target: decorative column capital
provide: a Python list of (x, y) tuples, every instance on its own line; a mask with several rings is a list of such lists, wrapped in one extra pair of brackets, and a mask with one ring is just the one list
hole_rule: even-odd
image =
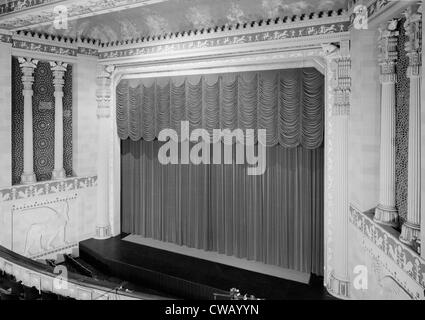
[(420, 7), (414, 11), (414, 6), (410, 6), (404, 13), (406, 20), (404, 26), (408, 40), (405, 44), (405, 48), (407, 55), (409, 58), (409, 65), (407, 75), (409, 78), (414, 77), (421, 77), (422, 55), (422, 8)]
[(397, 49), (399, 32), (396, 30), (398, 26), (398, 20), (392, 20), (383, 24), (379, 26), (378, 48), (379, 52), (378, 57), (379, 64), (381, 68), (381, 73), (380, 80), (382, 84), (387, 84), (385, 83), (393, 84), (397, 82), (396, 71), (395, 69), (398, 58), (398, 53)]
[(347, 39), (346, 41), (342, 41), (338, 44), (322, 44), (322, 49), (329, 68), (332, 74), (331, 84), (334, 90), (335, 97), (333, 109), (333, 116), (348, 116), (350, 112), (351, 88), (351, 66), (350, 47), (350, 43)]
[(98, 66), (97, 81), (97, 89), (96, 93), (98, 105), (98, 118), (110, 118), (110, 112), (112, 96), (112, 89), (111, 87), (113, 75), (115, 71), (115, 66), (111, 65), (108, 66), (100, 65)]
[(34, 79), (33, 75), (34, 71), (37, 66), (39, 61), (34, 59), (30, 58), (19, 57), (18, 60), (19, 61), (22, 72), (22, 80), (24, 87), (24, 91), (32, 92), (32, 84), (34, 83)]
[(65, 73), (67, 69), (68, 64), (63, 62), (50, 62), (51, 70), (52, 70), (54, 79), (53, 82), (55, 89), (55, 93), (62, 93), (62, 89), (64, 85), (65, 81), (64, 80)]
[(335, 97), (333, 109), (332, 114), (334, 116), (348, 116), (350, 112), (351, 94), (351, 57), (344, 56), (333, 60), (331, 64), (331, 70), (333, 74), (333, 78), (332, 80), (334, 89)]

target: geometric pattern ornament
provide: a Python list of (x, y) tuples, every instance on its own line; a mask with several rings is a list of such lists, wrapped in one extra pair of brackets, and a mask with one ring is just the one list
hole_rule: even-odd
[[(52, 180), (52, 172), (54, 168), (55, 99), (54, 95), (53, 74), (49, 62), (40, 62), (34, 72), (33, 96), (32, 100), (33, 106), (33, 141), (34, 163), (34, 170), (38, 182)], [(22, 92), (23, 88), (21, 70), (17, 57), (12, 57), (12, 89), (13, 93), (12, 100), (12, 185), (21, 184), (21, 177), (23, 170), (23, 131), (24, 127), (23, 114), (24, 102)], [(72, 176), (72, 66), (68, 66), (68, 70), (65, 74), (64, 98), (64, 166), (67, 176)]]
[(400, 221), (400, 225), (405, 222), (407, 215), (408, 174), (408, 143), (409, 121), (409, 104), (410, 82), (407, 76), (407, 71), (409, 63), (409, 59), (405, 50), (405, 44), (408, 39), (406, 35), (404, 25), (405, 19), (402, 19), (399, 24), (399, 37), (397, 50), (399, 53), (399, 58), (397, 62), (396, 71), (397, 76), (396, 91), (396, 168), (396, 205), (399, 215)]

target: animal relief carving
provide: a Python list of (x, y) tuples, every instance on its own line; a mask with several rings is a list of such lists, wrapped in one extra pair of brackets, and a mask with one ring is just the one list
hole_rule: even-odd
[(69, 220), (69, 204), (67, 200), (62, 202), (56, 203), (49, 206), (46, 206), (33, 209), (29, 209), (31, 212), (39, 216), (38, 222), (31, 224), (26, 235), (24, 255), (27, 256), (31, 256), (52, 250), (59, 247), (67, 245), (66, 236), (66, 230)]

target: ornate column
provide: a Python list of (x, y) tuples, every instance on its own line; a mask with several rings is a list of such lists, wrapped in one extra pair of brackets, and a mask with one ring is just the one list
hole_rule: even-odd
[(349, 41), (341, 41), (341, 49), (327, 49), (330, 53), (327, 57), (327, 76), (328, 82), (327, 97), (329, 108), (327, 113), (326, 128), (328, 133), (326, 166), (327, 186), (330, 197), (327, 201), (327, 231), (328, 235), (327, 244), (327, 274), (328, 278), (327, 287), (330, 293), (340, 298), (347, 299), (350, 295), (350, 286), (348, 270), (348, 217), (349, 213), (348, 190), (348, 132), (351, 91), (351, 62), (349, 48)]
[(106, 66), (100, 65), (98, 69), (97, 82), (97, 89), (96, 93), (98, 105), (98, 109), (97, 113), (98, 119), (98, 152), (97, 159), (98, 175), (97, 198), (97, 213), (96, 234), (96, 238), (101, 239), (108, 239), (111, 235), (111, 227), (109, 217), (109, 164), (111, 160), (109, 150), (111, 127), (110, 123), (112, 96), (112, 78), (115, 67), (113, 66)]
[(379, 53), (379, 64), (381, 68), (381, 74), (380, 78), (381, 86), (381, 129), (380, 152), (380, 181), (379, 204), (375, 211), (374, 220), (381, 224), (398, 227), (398, 213), (396, 209), (395, 162), (396, 158), (395, 145), (396, 121), (395, 109), (396, 107), (396, 85), (397, 79), (395, 67), (398, 58), (397, 45), (399, 32), (395, 31), (397, 27), (397, 21), (395, 20), (384, 25), (379, 28), (380, 35), (378, 43)]
[(62, 62), (50, 62), (51, 68), (53, 72), (55, 92), (54, 91), (55, 101), (55, 149), (54, 153), (55, 157), (55, 161), (54, 170), (52, 174), (52, 179), (56, 180), (60, 179), (64, 179), (66, 176), (63, 163), (63, 96), (64, 76), (67, 69), (67, 64)]
[(38, 61), (30, 58), (24, 58), (20, 57), (19, 61), (22, 72), (23, 91), (24, 101), (24, 166), (23, 173), (20, 181), (24, 184), (31, 184), (36, 182), (36, 177), (34, 173), (33, 152), (33, 121), (32, 100), (33, 92), (32, 87), (34, 80), (33, 74), (36, 67), (37, 67)]
[(421, 211), (421, 130), (421, 80), (422, 54), (421, 50), (422, 46), (422, 17), (420, 13), (413, 10), (413, 7), (409, 7), (406, 13), (406, 21), (404, 26), (409, 39), (406, 43), (405, 47), (409, 60), (409, 65), (407, 75), (410, 80), (409, 120), (408, 167), (408, 192), (407, 215), (407, 220), (403, 225), (400, 240), (409, 245), (413, 245), (420, 237)]

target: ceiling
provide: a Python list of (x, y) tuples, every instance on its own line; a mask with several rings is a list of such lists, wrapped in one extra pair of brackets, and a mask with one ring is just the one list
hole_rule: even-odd
[(224, 25), (263, 19), (290, 16), (299, 14), (341, 9), (347, 7), (347, 0), (166, 0), (139, 7), (82, 18), (76, 19), (68, 22), (68, 28), (64, 30), (57, 29), (51, 24), (30, 28), (34, 30), (43, 33), (73, 37), (79, 36), (106, 42), (158, 35), (171, 32), (184, 31)]

